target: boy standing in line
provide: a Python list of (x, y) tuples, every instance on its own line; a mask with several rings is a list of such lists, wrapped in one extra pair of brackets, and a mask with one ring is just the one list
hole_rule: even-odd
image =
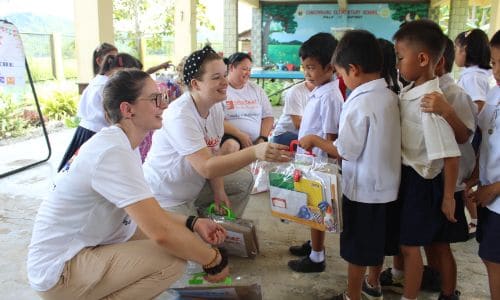
[[(310, 38), (302, 44), (299, 53), (304, 70), (305, 79), (316, 86), (309, 96), (309, 100), (305, 108), (298, 135), (299, 139), (304, 136), (310, 134), (314, 134), (331, 141), (337, 138), (340, 114), (343, 102), (342, 94), (339, 88), (339, 80), (331, 80), (335, 71), (331, 63), (331, 58), (338, 42), (330, 33), (318, 33)], [(303, 258), (289, 261), (288, 264), (293, 271), (306, 273), (313, 272), (323, 272), (325, 268), (325, 255), (324, 246), (325, 232), (314, 229), (311, 229), (311, 240), (300, 246), (293, 246), (289, 249), (292, 254), (298, 256), (304, 256)], [(314, 151), (314, 155), (326, 157), (326, 154), (321, 151)], [(299, 153), (304, 150), (297, 149)]]
[[(344, 299), (359, 300), (362, 293), (369, 299), (382, 299), (382, 293), (379, 281), (379, 277), (385, 255), (393, 255), (398, 252), (398, 235), (400, 206), (397, 197), (400, 180), (401, 164), (401, 130), (397, 95), (387, 88), (387, 83), (381, 76), (383, 62), (381, 49), (374, 35), (364, 30), (353, 30), (346, 33), (340, 42), (333, 56), (333, 63), (337, 71), (352, 92), (343, 106), (338, 139), (333, 143), (314, 135), (305, 136), (300, 141), (300, 145), (307, 149), (318, 147), (333, 156), (342, 158), (342, 176), (343, 200), (342, 209), (344, 226), (340, 238), (340, 254), (348, 263), (348, 286), (347, 291), (332, 298), (340, 300)], [(370, 270), (369, 276), (365, 277), (367, 266)]]

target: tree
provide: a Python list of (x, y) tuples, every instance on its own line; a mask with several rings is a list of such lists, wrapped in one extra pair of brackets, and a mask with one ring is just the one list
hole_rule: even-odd
[[(175, 9), (173, 0), (113, 0), (113, 17), (115, 22), (125, 22), (129, 25), (126, 29), (124, 39), (128, 40), (128, 45), (142, 61), (143, 55), (141, 48), (141, 42), (147, 34), (148, 38), (147, 47), (156, 50), (161, 49), (163, 38), (174, 35), (174, 15)], [(206, 7), (197, 0), (196, 5), (196, 12), (197, 26), (214, 30), (215, 26), (211, 23), (207, 16)]]
[(391, 17), (393, 20), (401, 22), (410, 21), (427, 17), (429, 8), (428, 4), (416, 4), (394, 3), (389, 3), (389, 8), (392, 12)]
[[(263, 38), (262, 45), (262, 53), (264, 54), (268, 52), (268, 47), (270, 36), (274, 32), (279, 32), (294, 33), (296, 30), (298, 25), (294, 18), (295, 13), (298, 7), (298, 4), (292, 5), (267, 5), (263, 7), (263, 17), (262, 15), (263, 23), (263, 30), (262, 34)], [(277, 23), (276, 26), (271, 27), (272, 23)]]

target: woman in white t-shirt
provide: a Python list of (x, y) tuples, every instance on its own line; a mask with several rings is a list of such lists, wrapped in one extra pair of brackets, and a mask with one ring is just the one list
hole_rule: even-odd
[(119, 53), (115, 55), (111, 53), (105, 57), (98, 75), (93, 78), (83, 92), (80, 101), (77, 115), (81, 120), (58, 168), (58, 172), (67, 167), (68, 163), (73, 156), (84, 143), (97, 132), (110, 125), (104, 117), (105, 114), (102, 106), (103, 98), (103, 89), (110, 75), (120, 69), (127, 68), (133, 68), (142, 69), (142, 63), (134, 57), (126, 53)]
[(165, 96), (159, 93), (155, 83), (146, 72), (131, 69), (120, 71), (111, 77), (104, 88), (104, 107), (107, 117), (113, 125), (100, 131), (84, 144), (68, 169), (59, 173), (50, 197), (41, 203), (35, 222), (27, 262), (28, 277), (31, 285), (43, 299), (100, 299), (104, 298), (129, 299), (151, 299), (163, 292), (184, 273), (186, 259), (201, 264), (207, 274), (206, 279), (212, 282), (220, 281), (228, 275), (227, 258), (225, 252), (206, 244), (218, 245), (224, 240), (226, 233), (222, 227), (209, 219), (199, 219), (194, 216), (187, 217), (164, 211), (153, 196), (144, 178), (139, 153), (137, 147), (147, 133), (162, 126), (162, 113), (167, 105)]
[(252, 59), (248, 53), (238, 52), (231, 55), (225, 61), (229, 68), (227, 95), (227, 99), (222, 102), (226, 121), (224, 125), (224, 135), (221, 142), (221, 153), (225, 154), (234, 152), (258, 143), (267, 142), (274, 123), (274, 119), (270, 102), (266, 94), (262, 88), (256, 84), (249, 81), (252, 64)]
[(154, 133), (152, 146), (144, 164), (145, 177), (155, 197), (166, 210), (190, 214), (202, 213), (213, 201), (218, 206), (224, 204), (232, 208), (237, 216), (242, 214), (248, 200), (253, 181), (251, 173), (242, 168), (257, 159), (276, 161), (286, 161), (290, 158), (286, 147), (274, 144), (263, 143), (226, 155), (220, 155), (220, 143), (224, 130), (224, 114), (220, 102), (226, 99), (227, 79), (227, 69), (221, 57), (208, 46), (201, 50), (196, 51), (189, 56), (184, 66), (183, 79), (188, 90), (178, 99), (170, 105), (163, 115), (165, 126)]

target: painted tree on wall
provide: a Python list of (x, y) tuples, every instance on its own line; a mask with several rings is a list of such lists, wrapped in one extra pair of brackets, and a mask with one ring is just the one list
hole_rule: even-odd
[(295, 20), (295, 14), (298, 7), (298, 4), (294, 5), (267, 5), (263, 6), (262, 17), (262, 26), (263, 30), (262, 34), (263, 38), (262, 43), (262, 53), (267, 53), (270, 36), (274, 32), (278, 32), (295, 33), (298, 24)]
[(414, 20), (423, 18), (427, 18), (429, 8), (428, 4), (416, 4), (394, 3), (389, 3), (389, 9), (392, 11), (391, 18), (396, 21), (402, 22), (406, 22)]

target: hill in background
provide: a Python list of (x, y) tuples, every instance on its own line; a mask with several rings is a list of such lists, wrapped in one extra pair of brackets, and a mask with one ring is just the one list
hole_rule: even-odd
[(45, 33), (49, 34), (54, 32), (58, 32), (64, 34), (74, 34), (74, 25), (72, 21), (68, 19), (63, 18), (54, 16), (49, 16), (45, 15), (43, 16), (30, 13), (13, 13), (5, 16), (1, 18), (13, 23), (18, 29), (22, 33)]

